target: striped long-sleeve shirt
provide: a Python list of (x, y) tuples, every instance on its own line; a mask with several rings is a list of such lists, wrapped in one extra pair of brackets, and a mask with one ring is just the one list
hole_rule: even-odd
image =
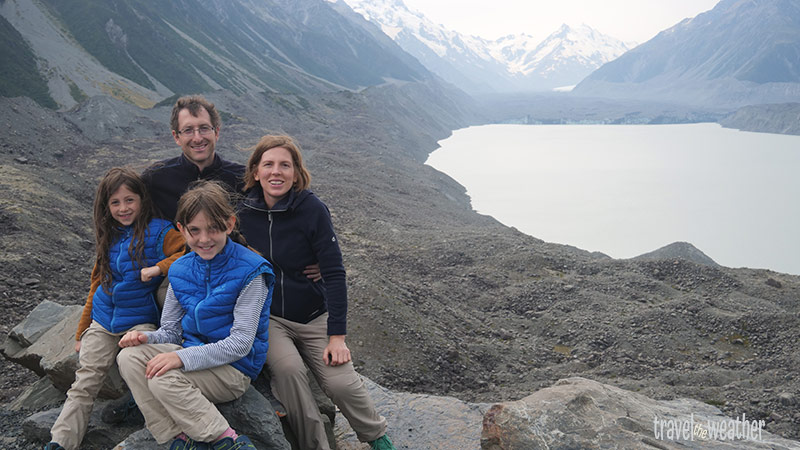
[[(176, 353), (182, 361), (184, 371), (195, 371), (219, 366), (235, 362), (247, 355), (253, 344), (257, 330), (261, 311), (268, 294), (268, 289), (262, 277), (258, 275), (239, 293), (234, 310), (234, 321), (229, 336), (217, 342), (180, 349)], [(177, 299), (170, 284), (167, 293), (161, 319), (161, 326), (158, 330), (144, 333), (147, 337), (147, 342), (152, 344), (163, 343), (181, 344), (183, 340), (181, 321), (186, 312)]]

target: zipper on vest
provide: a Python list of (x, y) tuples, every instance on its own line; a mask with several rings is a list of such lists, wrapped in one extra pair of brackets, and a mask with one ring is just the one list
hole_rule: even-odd
[[(110, 324), (111, 332), (116, 332), (115, 327), (116, 314), (117, 310), (116, 301), (116, 295), (117, 283), (114, 282), (112, 273), (112, 280), (110, 300), (111, 315)], [(115, 263), (118, 273), (122, 274), (122, 278), (120, 282), (124, 281), (124, 273), (120, 267), (120, 262), (123, 255), (123, 251), (128, 251), (123, 245), (131, 235), (131, 231), (129, 227), (120, 239), (118, 246), (119, 246), (118, 255)], [(133, 264), (133, 260), (131, 260), (131, 264)]]
[(202, 303), (209, 298), (211, 293), (210, 280), (210, 261), (204, 261), (205, 267), (205, 276), (204, 280), (205, 290), (205, 297), (201, 300), (195, 305), (194, 314), (195, 323), (197, 328), (198, 333), (200, 333), (200, 319), (198, 315), (198, 312)]

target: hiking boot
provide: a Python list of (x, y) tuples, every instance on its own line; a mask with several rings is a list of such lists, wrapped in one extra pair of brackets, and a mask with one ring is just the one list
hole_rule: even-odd
[(386, 434), (377, 439), (369, 442), (369, 444), (372, 450), (396, 450), (392, 442)]
[(169, 450), (209, 450), (210, 448), (208, 443), (195, 441), (187, 436), (184, 438), (175, 438), (170, 445)]
[(102, 411), (101, 418), (104, 423), (110, 424), (143, 425), (145, 421), (143, 416), (131, 393), (129, 391), (128, 394), (108, 404)]
[(213, 450), (242, 450), (251, 449), (255, 450), (256, 448), (247, 436), (243, 435), (239, 435), (235, 441), (230, 437), (226, 437), (220, 440), (213, 444), (210, 448)]
[(43, 449), (46, 450), (66, 450), (61, 445), (55, 442), (50, 442), (44, 446)]

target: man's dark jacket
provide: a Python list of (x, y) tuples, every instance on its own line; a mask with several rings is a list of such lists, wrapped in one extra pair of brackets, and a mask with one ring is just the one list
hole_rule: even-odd
[(179, 198), (187, 190), (190, 183), (199, 180), (216, 180), (221, 182), (232, 192), (240, 193), (243, 186), (244, 166), (240, 164), (224, 160), (215, 153), (213, 163), (202, 171), (182, 154), (177, 157), (158, 162), (150, 166), (143, 172), (142, 176), (160, 217), (174, 222)]

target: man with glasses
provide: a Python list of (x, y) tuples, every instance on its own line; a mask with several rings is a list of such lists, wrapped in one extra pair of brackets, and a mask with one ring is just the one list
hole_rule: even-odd
[(177, 207), (177, 201), (186, 190), (191, 182), (202, 179), (220, 181), (233, 192), (239, 192), (243, 184), (244, 165), (224, 160), (215, 153), (215, 145), (219, 137), (221, 123), (220, 116), (213, 103), (198, 95), (180, 97), (173, 107), (170, 122), (173, 137), (176, 143), (182, 150), (182, 155), (156, 163), (144, 171), (142, 175), (160, 215), (165, 219), (173, 221)]

